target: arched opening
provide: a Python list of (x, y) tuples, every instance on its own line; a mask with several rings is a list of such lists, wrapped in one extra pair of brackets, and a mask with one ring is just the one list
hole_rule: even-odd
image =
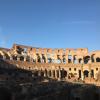
[(59, 78), (59, 70), (56, 70), (57, 74), (57, 78)]
[(70, 79), (74, 77), (75, 77), (73, 73), (69, 73), (68, 75), (68, 79)]
[(42, 56), (42, 62), (45, 63), (46, 63), (46, 59), (43, 53)]
[(94, 58), (95, 54), (94, 54), (92, 55), (91, 56), (91, 61), (94, 62), (95, 61)]
[(8, 54), (5, 54), (6, 59), (10, 60), (10, 58)]
[(63, 61), (64, 65), (66, 63), (66, 59), (64, 54), (63, 56)]
[(90, 56), (85, 56), (84, 59), (84, 63), (87, 64), (89, 62), (90, 58)]
[(84, 72), (84, 78), (88, 77), (89, 75), (88, 76), (89, 72), (90, 71), (86, 70)]
[(68, 55), (68, 63), (72, 63), (72, 58), (73, 60), (72, 56), (73, 55)]
[(49, 77), (51, 77), (51, 70), (48, 71)]
[(41, 63), (41, 59), (38, 53), (37, 55), (37, 62)]
[(91, 73), (91, 77), (94, 78), (94, 70), (92, 68)]
[(81, 65), (82, 63), (82, 59), (80, 57), (79, 62)]
[(41, 77), (44, 77), (44, 73), (41, 69)]
[(45, 77), (47, 77), (47, 69), (45, 69), (44, 72), (45, 73)]
[(24, 53), (24, 49), (19, 46), (17, 46), (17, 52), (18, 54), (22, 54), (23, 51)]
[(30, 57), (28, 55), (26, 58), (27, 63), (28, 62), (30, 62)]
[(61, 55), (57, 55), (57, 63), (62, 63), (60, 56)]
[(66, 72), (63, 68), (61, 71), (61, 78), (64, 79), (67, 75), (67, 70)]
[(38, 73), (40, 73), (36, 70), (34, 70), (33, 75), (36, 77), (38, 77)]
[(64, 70), (64, 77), (67, 77), (67, 71)]
[(77, 64), (78, 62), (76, 54), (75, 56), (74, 54), (73, 59), (74, 64)]
[(54, 79), (55, 75), (55, 70), (52, 70), (52, 74), (54, 75), (52, 75)]
[(100, 58), (98, 56), (96, 59), (96, 62), (100, 62)]
[(22, 55), (20, 58), (20, 61), (24, 61), (24, 57)]
[(13, 56), (13, 60), (17, 60), (17, 56), (13, 55), (12, 58)]
[(48, 58), (48, 63), (52, 63), (52, 59), (50, 58)]
[(0, 53), (0, 59), (3, 59), (3, 57)]

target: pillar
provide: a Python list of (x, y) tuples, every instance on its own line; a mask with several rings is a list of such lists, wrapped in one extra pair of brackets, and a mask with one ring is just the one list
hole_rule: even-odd
[(20, 57), (17, 57), (17, 61), (20, 61)]
[(83, 68), (83, 63), (81, 66), (81, 79), (84, 80)]
[(7, 57), (3, 55), (3, 60), (7, 59), (5, 58)]
[(47, 77), (47, 70), (44, 70), (44, 77)]
[(94, 62), (96, 62), (96, 58), (94, 58)]
[(71, 62), (74, 63), (74, 59), (72, 55), (72, 57)]
[(55, 78), (53, 76), (53, 70), (51, 70), (51, 78)]
[(61, 80), (61, 70), (59, 68), (59, 78), (57, 79)]
[(46, 63), (48, 63), (48, 59), (46, 57)]
[(57, 70), (55, 70), (55, 78), (57, 79), (58, 78), (57, 75)]
[(13, 60), (13, 57), (11, 55), (10, 60)]
[(47, 77), (50, 77), (49, 72), (49, 70), (47, 70)]
[(38, 70), (38, 76), (41, 76), (41, 72), (42, 71)]
[(24, 61), (26, 61), (26, 57), (24, 57)]

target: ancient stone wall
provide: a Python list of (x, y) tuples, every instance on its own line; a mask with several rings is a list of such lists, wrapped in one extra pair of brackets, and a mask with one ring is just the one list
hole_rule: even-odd
[[(38, 74), (41, 75), (40, 73), (43, 71), (44, 74), (42, 75), (46, 76), (59, 79), (63, 78), (65, 79), (69, 79), (73, 77), (74, 81), (76, 79), (81, 79), (83, 80), (88, 77), (89, 78), (94, 78), (96, 81), (98, 77), (97, 77), (100, 71), (100, 51), (94, 51), (89, 53), (87, 48), (83, 48), (73, 49), (72, 48), (66, 49), (58, 49), (46, 48), (42, 48), (26, 46), (22, 45), (14, 44), (12, 48), (10, 49), (0, 48), (0, 59), (3, 60), (4, 60), (9, 63), (14, 65), (18, 68), (20, 68), (33, 71), (36, 70), (38, 70)], [(9, 66), (5, 66), (8, 67), (9, 69)]]

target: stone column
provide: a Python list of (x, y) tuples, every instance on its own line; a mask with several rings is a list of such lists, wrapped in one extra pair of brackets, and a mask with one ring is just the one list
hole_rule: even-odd
[(42, 71), (38, 70), (38, 76), (41, 76), (41, 72)]
[(51, 70), (51, 78), (54, 78), (53, 74), (53, 70)]
[(57, 70), (55, 70), (55, 77), (57, 80)]
[(13, 60), (13, 57), (11, 55), (10, 60)]
[(20, 57), (17, 57), (17, 61), (20, 61)]
[(73, 61), (70, 62), (74, 63), (74, 60), (73, 55), (71, 60)]
[(35, 60), (36, 64), (37, 62), (37, 57)]
[(49, 70), (47, 70), (47, 77), (49, 77)]
[(96, 58), (94, 58), (94, 62), (96, 62)]
[(61, 80), (61, 70), (59, 68), (59, 76), (58, 80)]
[(24, 61), (26, 61), (26, 57), (24, 57)]
[(44, 72), (44, 76), (47, 77), (47, 70), (45, 68)]
[(46, 73), (44, 69), (43, 71), (44, 75), (44, 77), (46, 77)]
[(83, 68), (84, 65), (82, 63), (81, 68), (81, 79), (84, 80)]
[(84, 64), (84, 58), (82, 58), (82, 64)]
[(4, 56), (3, 54), (3, 60), (7, 59), (6, 58), (5, 54)]
[(46, 57), (46, 63), (48, 63), (48, 59)]

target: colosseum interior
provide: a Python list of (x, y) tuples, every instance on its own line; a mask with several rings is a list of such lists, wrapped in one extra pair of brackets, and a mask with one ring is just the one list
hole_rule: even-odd
[(44, 48), (40, 48), (15, 44), (14, 44), (11, 49), (5, 48), (0, 48), (0, 100), (6, 100), (5, 98), (9, 99), (7, 98), (13, 98), (8, 100), (85, 100), (100, 100), (100, 51), (98, 51), (88, 52), (88, 48), (68, 49), (60, 49)]
[[(100, 80), (100, 51), (98, 51), (88, 52), (88, 49), (86, 48), (79, 48), (75, 49), (69, 48), (65, 49), (61, 49), (43, 48), (39, 48), (35, 47), (27, 46), (16, 44), (14, 44), (11, 49), (5, 48), (0, 48), (0, 58), (8, 63), (15, 65), (18, 68), (25, 69), (31, 71), (37, 70), (38, 71), (38, 75), (55, 79), (60, 80), (66, 80), (70, 81), (77, 80), (83, 80), (87, 83), (92, 82), (94, 83)], [(0, 66), (1, 68), (2, 66), (2, 65)], [(42, 74), (40, 73), (43, 72)], [(8, 67), (9, 69), (9, 66)]]

